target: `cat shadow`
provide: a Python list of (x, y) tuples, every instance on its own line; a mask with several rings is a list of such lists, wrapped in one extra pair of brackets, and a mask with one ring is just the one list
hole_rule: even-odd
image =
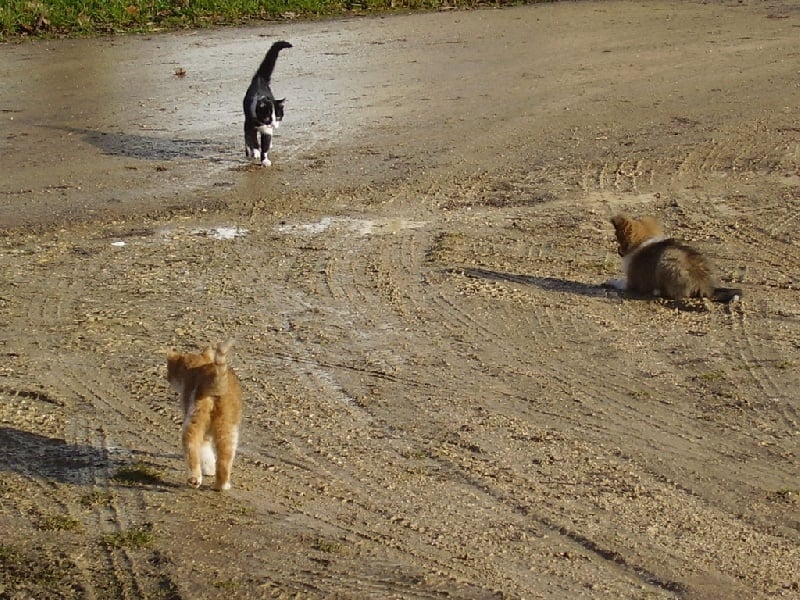
[[(130, 461), (126, 460), (122, 463), (111, 455), (117, 452), (82, 444), (71, 444), (62, 439), (49, 437), (6, 426), (0, 426), (0, 472), (13, 472), (24, 476), (62, 483), (81, 485), (90, 485), (105, 479), (109, 479), (109, 472), (115, 468), (122, 467)], [(146, 458), (180, 458), (179, 454), (159, 455), (144, 451), (126, 450), (120, 454), (135, 456), (140, 455)], [(157, 481), (158, 487), (171, 487), (170, 483), (163, 481)], [(111, 474), (110, 479), (116, 482), (119, 478)], [(134, 461), (144, 462), (140, 457)]]
[(703, 299), (691, 298), (679, 300), (673, 300), (661, 298), (655, 298), (651, 295), (636, 294), (618, 289), (609, 282), (605, 282), (601, 284), (587, 284), (559, 278), (528, 276), (498, 272), (480, 268), (466, 268), (448, 269), (449, 272), (461, 274), (468, 277), (517, 283), (527, 285), (533, 285), (545, 290), (563, 292), (589, 297), (601, 297), (618, 300), (630, 300), (654, 303), (671, 310), (678, 310), (684, 312), (708, 312), (708, 302)]
[(0, 471), (9, 471), (24, 475), (63, 483), (84, 484), (95, 481), (94, 474), (107, 468), (110, 463), (110, 458), (107, 451), (87, 445), (71, 444), (62, 439), (57, 439), (5, 426), (0, 426)]
[(60, 127), (60, 129), (69, 133), (80, 135), (84, 141), (94, 146), (107, 155), (124, 157), (144, 160), (165, 161), (187, 159), (200, 159), (218, 162), (229, 162), (230, 148), (226, 145), (206, 139), (191, 139), (160, 137), (153, 135), (143, 135), (130, 133), (108, 132), (82, 128)]
[(605, 284), (601, 285), (590, 284), (552, 277), (543, 277), (513, 274), (473, 267), (449, 269), (449, 272), (461, 274), (467, 277), (522, 284), (535, 286), (548, 291), (555, 291), (590, 297), (617, 297), (617, 291)]

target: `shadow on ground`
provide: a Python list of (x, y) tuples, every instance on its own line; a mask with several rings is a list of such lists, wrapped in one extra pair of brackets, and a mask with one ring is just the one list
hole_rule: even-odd
[(582, 296), (597, 297), (618, 297), (617, 292), (612, 288), (602, 285), (589, 284), (553, 277), (539, 277), (506, 273), (480, 268), (468, 267), (448, 269), (449, 272), (461, 274), (467, 277), (485, 279), (495, 281), (502, 281), (535, 286), (548, 291), (559, 291)]
[(84, 484), (94, 481), (94, 473), (107, 468), (110, 462), (109, 455), (105, 450), (84, 445), (70, 444), (62, 439), (56, 439), (5, 426), (0, 428), (0, 471), (9, 471), (28, 476), (65, 483)]
[(230, 147), (223, 143), (208, 139), (193, 139), (175, 138), (116, 132), (107, 132), (83, 128), (61, 127), (62, 130), (81, 136), (83, 140), (101, 150), (104, 154), (146, 160), (161, 161), (187, 159), (201, 159), (222, 162), (229, 161), (232, 154)]

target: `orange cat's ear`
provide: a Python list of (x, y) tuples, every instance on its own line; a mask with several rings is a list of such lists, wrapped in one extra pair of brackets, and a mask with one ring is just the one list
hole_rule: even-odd
[(211, 346), (207, 346), (202, 353), (203, 358), (208, 359), (206, 360), (213, 361), (214, 359), (214, 352)]
[(165, 350), (166, 355), (168, 360), (172, 360), (176, 359), (179, 355), (175, 350), (169, 348)]

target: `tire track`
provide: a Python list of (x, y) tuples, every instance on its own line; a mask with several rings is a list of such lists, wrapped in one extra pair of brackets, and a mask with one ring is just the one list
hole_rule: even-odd
[[(13, 316), (26, 322), (25, 328), (45, 333), (37, 343), (56, 348), (58, 360), (49, 362), (45, 367), (30, 366), (43, 389), (58, 390), (59, 406), (71, 416), (65, 420), (63, 457), (50, 467), (50, 477), (67, 479), (75, 489), (58, 500), (63, 512), (82, 523), (91, 541), (80, 549), (69, 552), (83, 582), (83, 592), (87, 598), (115, 597), (126, 598), (159, 597), (152, 591), (175, 587), (162, 575), (153, 575), (141, 550), (131, 550), (116, 542), (138, 526), (137, 522), (149, 522), (142, 491), (131, 488), (121, 493), (112, 486), (115, 447), (112, 439), (125, 448), (132, 433), (130, 424), (135, 423), (140, 441), (152, 448), (164, 447), (163, 422), (153, 418), (150, 412), (137, 408), (137, 403), (126, 400), (126, 393), (106, 378), (105, 357), (100, 365), (96, 359), (80, 357), (78, 348), (86, 344), (86, 318), (96, 309), (85, 299), (97, 297), (93, 285), (103, 285), (105, 277), (117, 277), (113, 268), (104, 270), (101, 277), (85, 279), (81, 260), (73, 259), (60, 265), (70, 273), (56, 289), (34, 280), (27, 283), (32, 289), (40, 291), (23, 304), (25, 312)], [(100, 308), (110, 313), (119, 309), (111, 302)], [(44, 485), (39, 497), (45, 497), (52, 492)], [(57, 291), (57, 295), (41, 294), (46, 289)], [(38, 258), (51, 267), (49, 256)], [(90, 331), (102, 332), (103, 327), (94, 326)], [(61, 473), (65, 461), (72, 466)], [(35, 354), (32, 350), (24, 349), (23, 354)], [(53, 252), (63, 252), (59, 246)]]
[[(779, 437), (791, 437), (798, 428), (798, 410), (785, 390), (793, 389), (790, 364), (797, 348), (792, 346), (800, 316), (790, 314), (778, 315), (773, 308), (775, 301), (759, 289), (746, 290), (744, 302), (733, 306), (724, 325), (739, 330), (730, 343), (745, 367), (743, 372), (749, 379), (768, 411), (762, 418), (778, 425), (770, 415), (775, 415), (781, 423), (773, 433)], [(786, 278), (793, 275), (777, 265), (800, 263), (800, 253), (787, 235), (782, 237), (778, 232), (789, 231), (798, 211), (789, 206), (779, 205), (761, 208), (744, 219), (739, 214), (736, 228), (726, 229), (733, 242), (728, 244), (736, 255), (743, 256), (752, 252), (752, 248), (759, 248), (759, 256), (768, 256), (773, 262), (756, 275), (771, 289), (770, 296), (782, 294)], [(769, 337), (765, 338), (764, 331), (770, 331)], [(718, 210), (712, 209), (714, 214), (719, 214)]]
[[(326, 427), (326, 444), (340, 454), (348, 455), (354, 443), (350, 438), (356, 431), (358, 438), (366, 440), (392, 440), (392, 445), (398, 443), (405, 444), (403, 434), (376, 417), (374, 413), (359, 406), (358, 402), (347, 394), (338, 383), (335, 372), (347, 365), (326, 364), (323, 356), (296, 341), (287, 346), (280, 364), (282, 371), (288, 367), (292, 371), (293, 387), (300, 389), (291, 396), (308, 395), (301, 390), (322, 390), (313, 394), (318, 398), (315, 412), (320, 412), (336, 422), (342, 421), (348, 424), (334, 437), (338, 440), (334, 444), (330, 438), (338, 428), (330, 429), (330, 423)], [(343, 490), (361, 490), (355, 493), (343, 492), (349, 506), (358, 505), (358, 497), (383, 498), (382, 506), (392, 504), (385, 488), (370, 484), (368, 474), (360, 475), (358, 466), (349, 467), (311, 439), (301, 443), (298, 439), (289, 445), (296, 457), (288, 464), (298, 464), (309, 470), (307, 475), (299, 472), (293, 479), (300, 488), (307, 486), (309, 481), (320, 480), (328, 482), (325, 486)], [(365, 263), (355, 262), (345, 271), (340, 271), (337, 260), (323, 257), (324, 268), (317, 269), (331, 295), (329, 299), (321, 298), (326, 310), (341, 311), (344, 306), (353, 316), (353, 328), (366, 331), (373, 320), (363, 307), (375, 304), (375, 299), (367, 295), (367, 287), (356, 284), (355, 269)], [(415, 580), (407, 586), (386, 578), (374, 584), (360, 572), (355, 575), (344, 573), (330, 575), (330, 567), (327, 562), (324, 569), (301, 574), (297, 582), (298, 588), (307, 588), (310, 581), (316, 582), (311, 589), (318, 590), (319, 581), (330, 580), (323, 589), (336, 589), (352, 592), (365, 589), (372, 589), (377, 592), (407, 593), (413, 590), (415, 597), (439, 597), (439, 593), (433, 592), (428, 596)], [(384, 546), (391, 537), (389, 531), (365, 531), (360, 528), (343, 526), (337, 519), (314, 513), (302, 511), (311, 521), (324, 523), (329, 527), (341, 528), (346, 534), (355, 534), (363, 540)], [(394, 543), (394, 549), (415, 562), (419, 560), (430, 569), (430, 561), (412, 550), (413, 546)], [(395, 381), (394, 377), (361, 368), (359, 372)], [(360, 505), (360, 510), (376, 514), (381, 510), (375, 505)], [(303, 433), (296, 431), (293, 436), (308, 436), (309, 432)], [(321, 423), (314, 423), (314, 430), (321, 427)], [(289, 307), (287, 312), (292, 313), (296, 308)], [(356, 447), (355, 452), (361, 453), (365, 451)], [(351, 584), (346, 582), (353, 577)]]
[[(295, 575), (287, 574), (288, 579), (301, 587), (313, 584), (315, 590), (321, 581), (330, 581), (322, 589), (353, 593), (358, 590), (371, 589), (376, 592), (410, 593), (416, 597), (439, 597), (443, 592), (431, 591), (429, 595), (420, 585), (421, 579), (416, 577), (406, 585), (396, 580), (407, 568), (420, 569), (420, 575), (433, 569), (457, 573), (459, 578), (468, 577), (468, 570), (458, 569), (449, 561), (434, 558), (430, 553), (432, 548), (418, 526), (413, 524), (402, 533), (397, 530), (397, 519), (404, 521), (412, 516), (395, 516), (385, 513), (392, 504), (395, 492), (382, 485), (383, 478), (375, 481), (369, 465), (338, 460), (327, 448), (342, 456), (388, 454), (382, 462), (391, 466), (396, 460), (393, 446), (409, 444), (403, 432), (392, 426), (390, 439), (381, 431), (371, 432), (349, 422), (345, 428), (334, 427), (326, 433), (326, 447), (318, 446), (310, 440), (306, 442), (295, 441), (283, 446), (283, 451), (276, 454), (276, 460), (287, 465), (302, 465), (305, 470), (281, 478), (294, 484), (294, 493), (286, 495), (286, 503), (300, 490), (306, 490), (302, 495), (312, 497), (311, 504), (321, 501), (314, 496), (331, 498), (347, 507), (349, 518), (344, 521), (335, 513), (317, 511), (310, 508), (299, 508), (299, 514), (303, 515), (314, 529), (325, 531), (325, 536), (332, 538), (330, 545), (337, 546), (339, 539), (350, 539), (348, 547), (353, 545), (353, 536), (358, 540), (357, 547), (368, 546), (359, 552), (369, 553), (370, 546), (381, 552), (397, 553), (399, 564), (407, 565), (393, 578), (384, 578), (378, 583), (371, 583), (371, 574), (360, 569), (355, 572), (337, 570), (336, 555), (321, 560), (320, 570), (305, 571)], [(346, 415), (340, 415), (341, 405), (328, 393), (319, 395), (335, 404), (327, 409), (317, 409), (330, 414), (337, 420), (346, 420)], [(379, 442), (379, 446), (367, 449), (363, 447), (364, 442), (354, 444), (351, 438), (354, 431), (371, 445)], [(319, 481), (326, 482), (322, 493), (317, 487)], [(286, 450), (290, 450), (295, 458), (286, 457)], [(300, 387), (313, 387), (315, 383), (311, 382)], [(310, 435), (306, 433), (294, 432), (295, 436)], [(415, 539), (403, 541), (410, 534)], [(333, 433), (337, 441), (329, 439)], [(358, 516), (363, 512), (370, 516)]]
[[(592, 377), (561, 362), (551, 362), (545, 361), (537, 365), (537, 372), (531, 376), (544, 376), (561, 384), (562, 388), (580, 394), (577, 390), (591, 389), (595, 398), (602, 398), (603, 403), (614, 402), (610, 410), (619, 417), (622, 424), (631, 423), (646, 424), (643, 431), (653, 430), (673, 433), (674, 423), (685, 421), (685, 413), (674, 405), (665, 407), (656, 405), (657, 410), (652, 410), (654, 405), (649, 403), (650, 413), (642, 414), (641, 409), (616, 399), (622, 397), (634, 397), (643, 391), (640, 385), (620, 385), (619, 378), (594, 372)], [(460, 307), (464, 302), (451, 300), (439, 291), (438, 296), (425, 298), (429, 305), (435, 307), (436, 317), (429, 318), (427, 322), (436, 323), (447, 331), (438, 337), (445, 339), (457, 339), (466, 332), (479, 339), (484, 348), (493, 346), (495, 351), (486, 353), (501, 356), (513, 364), (504, 366), (503, 370), (514, 375), (531, 371), (525, 363), (514, 363), (519, 357), (527, 355), (524, 347), (514, 343), (515, 337), (508, 332), (499, 332), (477, 320), (473, 315)], [(539, 310), (534, 317), (534, 324), (527, 329), (533, 331), (561, 331), (566, 339), (570, 338), (570, 329), (576, 334), (581, 327), (562, 318), (554, 319), (552, 311), (544, 311), (544, 321)], [(643, 435), (637, 438), (628, 425), (622, 425), (615, 433), (620, 436), (637, 439), (640, 447), (647, 448), (653, 435)], [(674, 447), (676, 452), (684, 445), (687, 438), (694, 436), (702, 440), (702, 426), (694, 432), (678, 434)], [(609, 429), (607, 420), (603, 429), (605, 439), (610, 432), (614, 436), (614, 429)], [(657, 391), (657, 395), (667, 395), (669, 387)], [(569, 422), (575, 422), (574, 418), (563, 416)], [(645, 467), (646, 473), (653, 467)]]
[(95, 561), (104, 567), (93, 574), (94, 585), (101, 597), (110, 592), (117, 597), (131, 599), (154, 596), (154, 590), (174, 589), (174, 585), (162, 575), (155, 575), (149, 565), (150, 550), (140, 549), (135, 540), (140, 536), (145, 540), (151, 536), (152, 522), (157, 519), (148, 509), (145, 499), (145, 489), (132, 486), (123, 487), (114, 483), (117, 469), (129, 465), (130, 457), (137, 450), (121, 450), (130, 446), (127, 442), (132, 433), (123, 423), (134, 423), (137, 430), (138, 444), (150, 449), (147, 453), (151, 460), (161, 455), (158, 450), (168, 446), (164, 436), (158, 433), (164, 430), (163, 423), (154, 422), (146, 411), (134, 410), (136, 403), (122, 401), (114, 404), (106, 398), (120, 397), (114, 386), (90, 372), (78, 369), (58, 375), (64, 386), (71, 389), (72, 395), (91, 405), (93, 414), (104, 416), (100, 424), (78, 419), (73, 420), (67, 431), (68, 436), (86, 446), (98, 449), (105, 458), (100, 464), (96, 464), (84, 478), (83, 485), (99, 491), (98, 501), (94, 505), (86, 527), (98, 536)]
[[(302, 379), (311, 376), (312, 380), (300, 385), (301, 388), (312, 389), (316, 387), (314, 381), (319, 382), (324, 382), (329, 389), (322, 394), (316, 394), (324, 398), (332, 398), (342, 393), (341, 390), (331, 391), (330, 386), (334, 383), (327, 376), (323, 376), (319, 373), (312, 369), (309, 373), (295, 373), (295, 376)], [(325, 273), (326, 280), (330, 289), (348, 289), (351, 284), (350, 279), (353, 271), (349, 270), (344, 273), (345, 279), (344, 281), (335, 269), (331, 268), (332, 263), (329, 262), (326, 269), (320, 271)], [(341, 478), (341, 467), (335, 468), (333, 473), (327, 468), (322, 471), (319, 464), (313, 465), (313, 470), (322, 476), (323, 480), (330, 481)], [(401, 435), (401, 439), (407, 439), (418, 445), (420, 441), (400, 424), (393, 422), (392, 432)], [(411, 269), (412, 265), (407, 263), (408, 257), (412, 257), (416, 254), (404, 249), (400, 253), (401, 258), (400, 267), (405, 276), (408, 272), (419, 272), (418, 268), (413, 271)], [(299, 360), (307, 371), (309, 365), (318, 361), (318, 358), (310, 356)], [(394, 306), (391, 294), (389, 296), (381, 295), (383, 299), (383, 305)], [(411, 552), (411, 548), (416, 547), (418, 543), (404, 548), (398, 548), (406, 555), (412, 556)], [(388, 252), (395, 257), (398, 255), (394, 241), (387, 245), (392, 247)], [(367, 494), (374, 498), (379, 497), (380, 488), (374, 488)], [(337, 403), (337, 405), (325, 411), (329, 413), (334, 413), (341, 410), (341, 403)], [(358, 485), (362, 488), (366, 485), (368, 490), (372, 487), (364, 483), (363, 478), (356, 477)], [(381, 285), (382, 277), (376, 279), (372, 279), (375, 289)], [(346, 301), (352, 306), (354, 303), (354, 298), (351, 294), (347, 294)], [(410, 243), (410, 237), (403, 238), (406, 244), (410, 244), (410, 246), (402, 246), (405, 248), (418, 246)], [(372, 310), (376, 310), (373, 302), (362, 301), (358, 306), (366, 306), (369, 304), (373, 304)], [(449, 561), (438, 568), (446, 567), (449, 569), (453, 569), (453, 564)], [(292, 356), (298, 356), (297, 352), (302, 351), (298, 348), (289, 350)], [(425, 559), (426, 563), (430, 564), (430, 558), (421, 557), (414, 555), (416, 560)], [(502, 586), (507, 589), (512, 585), (510, 581), (506, 580)], [(300, 451), (301, 456), (308, 455), (309, 450)], [(373, 261), (368, 257), (365, 257), (364, 262), (368, 264)], [(385, 538), (388, 534), (379, 534), (379, 539)], [(342, 447), (346, 447), (346, 442), (341, 440)], [(362, 298), (365, 297), (363, 289), (360, 293)], [(354, 528), (348, 528), (347, 531), (354, 532)], [(310, 514), (315, 518), (319, 518), (319, 515)], [(407, 300), (403, 299), (402, 302), (407, 304)], [(334, 522), (328, 522), (332, 525), (337, 524)], [(397, 262), (393, 268), (397, 269)], [(383, 252), (387, 252), (384, 246)], [(398, 432), (398, 424), (401, 428)], [(371, 507), (365, 509), (371, 511)], [(416, 260), (415, 264), (420, 264)], [(336, 284), (333, 283), (335, 277)], [(452, 389), (456, 389), (455, 384)], [(389, 503), (388, 498), (385, 502)], [(350, 402), (345, 404), (349, 406)], [(367, 253), (362, 253), (366, 256)], [(369, 255), (374, 256), (374, 253)]]
[[(439, 324), (445, 324), (445, 327), (450, 327), (453, 329), (447, 332), (447, 335), (437, 336), (443, 339), (457, 339), (465, 331), (480, 332), (483, 343), (495, 343), (496, 335), (492, 330), (483, 326), (468, 315), (457, 309), (452, 302), (443, 300), (443, 296), (439, 296), (434, 303), (438, 302), (440, 306), (444, 302), (448, 308), (439, 311), (438, 318), (433, 320)], [(413, 271), (409, 268), (408, 259), (404, 264), (400, 263), (404, 271), (413, 272), (419, 272), (418, 268)], [(402, 252), (400, 256), (406, 258), (415, 254), (409, 252)], [(512, 352), (511, 356), (523, 354), (518, 347), (516, 352)], [(567, 376), (562, 379), (562, 383), (566, 383)], [(396, 257), (396, 253), (392, 252), (391, 255)], [(555, 374), (555, 369), (550, 371)], [(505, 336), (504, 341), (509, 340)], [(454, 324), (454, 318), (457, 323), (458, 324)]]

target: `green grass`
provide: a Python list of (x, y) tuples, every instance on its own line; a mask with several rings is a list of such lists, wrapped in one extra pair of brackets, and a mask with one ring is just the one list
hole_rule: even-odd
[(104, 535), (102, 541), (106, 546), (114, 548), (121, 548), (136, 549), (145, 548), (151, 545), (154, 539), (153, 533), (150, 527), (143, 526), (124, 531)]
[[(0, 544), (0, 598), (71, 598), (84, 597), (80, 585), (76, 585), (71, 576), (75, 571), (75, 565), (65, 556), (48, 552), (39, 547), (30, 548), (24, 553)], [(33, 588), (37, 591), (36, 595), (25, 593)]]
[(48, 515), (40, 518), (38, 524), (38, 529), (45, 531), (70, 531), (80, 529), (81, 525), (79, 521), (68, 516), (64, 515)]
[(239, 587), (238, 583), (232, 580), (218, 580), (211, 583), (214, 587), (224, 591), (225, 592), (233, 593), (237, 591)]
[(6, 546), (0, 545), (0, 564), (4, 569), (9, 569), (14, 566), (22, 564), (23, 562), (20, 554), (14, 550)]
[(425, 258), (427, 262), (441, 262), (445, 260), (447, 256), (453, 252), (458, 245), (463, 245), (465, 238), (465, 234), (458, 232), (440, 232), (435, 237), (430, 248), (426, 251)]
[(332, 553), (336, 554), (341, 553), (344, 551), (343, 545), (336, 541), (324, 539), (321, 539), (312, 545), (313, 549), (326, 553)]
[(108, 505), (111, 503), (112, 497), (110, 492), (103, 490), (95, 489), (90, 492), (81, 496), (79, 499), (79, 503), (85, 508), (91, 508), (100, 505)]
[(20, 39), (32, 36), (36, 37), (85, 36), (112, 33), (158, 31), (158, 30), (242, 24), (256, 20), (279, 20), (298, 17), (307, 18), (337, 15), (352, 11), (425, 10), (447, 8), (520, 4), (518, 0), (271, 0), (21, 0), (4, 0), (0, 5), (0, 40)]

